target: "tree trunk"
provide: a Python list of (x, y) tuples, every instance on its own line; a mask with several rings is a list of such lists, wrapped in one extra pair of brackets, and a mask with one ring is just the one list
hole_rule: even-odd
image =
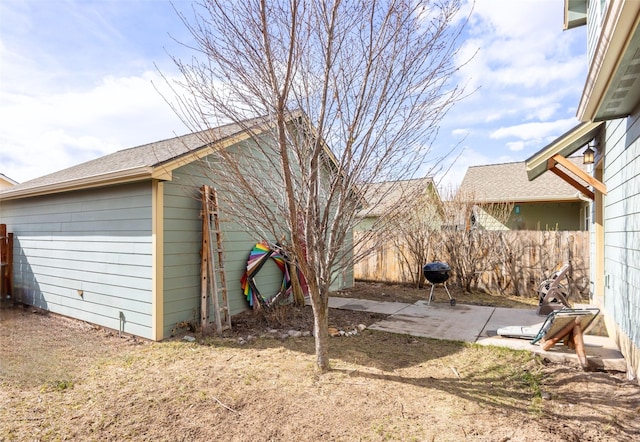
[(317, 365), (320, 372), (325, 372), (331, 369), (330, 364), (328, 350), (329, 346), (328, 321), (328, 292), (322, 292), (319, 290), (310, 288), (312, 307), (314, 314), (314, 327), (313, 332), (315, 340), (315, 348)]
[(298, 306), (302, 306), (305, 304), (305, 300), (304, 295), (301, 284), (299, 279), (297, 266), (291, 263), (287, 265), (289, 265), (289, 269), (292, 287), (293, 298), (294, 304)]

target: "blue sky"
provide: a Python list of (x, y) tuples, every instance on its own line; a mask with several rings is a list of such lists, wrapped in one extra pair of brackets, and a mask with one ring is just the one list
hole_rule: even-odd
[[(184, 49), (173, 40), (188, 41), (187, 33), (168, 0), (1, 0), (0, 5), (0, 172), (20, 183), (115, 151), (183, 134), (187, 130), (162, 98), (170, 96), (157, 68), (170, 77), (177, 74), (168, 54), (181, 55)], [(455, 152), (441, 165), (447, 172), (435, 175), (444, 187), (459, 184), (468, 166), (523, 160), (578, 123), (574, 113), (587, 73), (585, 28), (562, 31), (563, 0), (477, 0), (460, 50), (462, 58), (478, 51), (474, 58), (459, 73), (457, 81), (475, 92), (453, 108), (443, 122), (433, 152), (436, 157), (456, 146)], [(188, 10), (191, 2), (184, 0), (173, 0), (179, 10)]]

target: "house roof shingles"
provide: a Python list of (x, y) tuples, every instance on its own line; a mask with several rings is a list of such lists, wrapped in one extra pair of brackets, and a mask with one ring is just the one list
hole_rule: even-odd
[(401, 199), (413, 200), (419, 195), (423, 194), (428, 188), (434, 184), (432, 176), (421, 178), (397, 181), (387, 181), (378, 183), (374, 183), (367, 186), (364, 193), (365, 199), (371, 202), (373, 206), (372, 209), (364, 209), (361, 213), (362, 216), (371, 217), (376, 217), (388, 212), (389, 209), (396, 206)]
[(193, 134), (183, 136), (126, 149), (92, 160), (34, 179), (21, 184), (17, 189), (24, 189), (55, 184), (78, 179), (94, 177), (117, 171), (133, 169), (141, 167), (154, 167), (180, 155), (188, 153), (202, 146), (203, 142)]
[(0, 191), (0, 198), (10, 198), (14, 196), (26, 196), (47, 188), (61, 188), (67, 183), (73, 183), (84, 181), (99, 183), (103, 177), (120, 172), (127, 176), (127, 171), (133, 171), (147, 168), (149, 176), (153, 170), (170, 161), (195, 153), (201, 149), (206, 147), (212, 142), (217, 142), (252, 128), (265, 121), (264, 117), (239, 123), (232, 123), (211, 129), (209, 135), (203, 131), (121, 150), (41, 177), (30, 180), (7, 189)]
[[(577, 190), (553, 173), (545, 173), (534, 181), (528, 181), (525, 162), (509, 163), (469, 167), (460, 186), (459, 191), (462, 195), (466, 195), (480, 202), (513, 202), (576, 201), (580, 199)], [(573, 156), (570, 160), (583, 169), (581, 158)]]

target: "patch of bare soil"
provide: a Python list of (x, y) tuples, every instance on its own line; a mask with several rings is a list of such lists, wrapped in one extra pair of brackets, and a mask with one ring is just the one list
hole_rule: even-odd
[[(640, 439), (640, 387), (619, 373), (585, 373), (575, 367), (544, 364), (529, 353), (364, 330), (352, 335), (330, 339), (331, 371), (320, 375), (315, 371), (314, 337), (284, 335), (289, 330), (311, 330), (312, 318), (310, 307), (278, 311), (266, 316), (249, 313), (234, 318), (234, 330), (222, 338), (189, 333), (197, 341), (185, 342), (181, 335), (167, 342), (153, 343), (129, 337), (119, 337), (117, 333), (51, 314), (46, 316), (21, 307), (0, 310), (0, 441), (35, 440), (272, 441), (289, 440), (312, 441), (631, 441)], [(373, 323), (382, 316), (359, 312), (330, 310), (331, 325), (346, 330)]]
[[(312, 334), (314, 321), (311, 307), (298, 308), (290, 306), (280, 306), (268, 311), (257, 312), (249, 311), (232, 317), (232, 330), (224, 330), (223, 337), (237, 337), (241, 338), (249, 336), (256, 337), (265, 333), (280, 335), (295, 331), (305, 334)], [(346, 332), (357, 330), (360, 325), (368, 326), (385, 318), (387, 315), (383, 314), (348, 310), (330, 309), (329, 314), (329, 328)]]

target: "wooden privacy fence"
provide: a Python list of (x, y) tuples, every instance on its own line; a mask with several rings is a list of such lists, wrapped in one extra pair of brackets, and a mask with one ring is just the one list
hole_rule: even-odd
[(0, 295), (3, 299), (11, 295), (13, 285), (12, 280), (13, 254), (13, 234), (7, 232), (6, 224), (0, 224)]
[[(463, 270), (473, 275), (472, 287), (496, 293), (536, 296), (538, 284), (548, 277), (565, 262), (570, 262), (572, 266), (568, 288), (573, 299), (583, 299), (588, 296), (589, 284), (589, 231), (475, 231), (473, 235), (481, 235), (482, 247), (476, 249), (477, 259), (474, 260), (473, 268)], [(416, 284), (416, 274), (421, 275), (422, 266), (427, 263), (415, 262), (405, 241), (393, 239), (393, 235), (385, 235), (383, 240), (370, 239), (359, 243), (361, 233), (355, 232), (355, 241), (359, 250), (369, 250), (362, 259), (354, 264), (354, 276), (356, 280), (378, 282)], [(443, 231), (434, 236), (434, 243), (430, 245), (432, 251), (430, 260), (448, 261), (454, 272), (450, 280), (452, 284), (458, 279), (455, 273), (457, 265), (470, 262), (467, 256), (461, 256), (474, 248), (448, 248), (454, 249), (452, 253), (447, 252), (447, 248), (441, 245), (446, 241), (469, 241), (470, 236), (469, 232), (459, 231)]]

